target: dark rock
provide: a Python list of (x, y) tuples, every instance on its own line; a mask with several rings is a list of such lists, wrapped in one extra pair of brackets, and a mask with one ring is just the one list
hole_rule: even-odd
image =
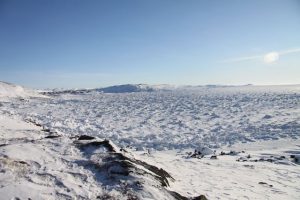
[(217, 156), (215, 155), (213, 155), (209, 158), (212, 159), (217, 159)]
[(207, 199), (204, 195), (200, 195), (200, 196), (192, 198), (192, 200), (207, 200)]
[(243, 165), (243, 166), (248, 168), (253, 169), (255, 168), (254, 165)]
[(44, 138), (46, 139), (51, 139), (61, 137), (60, 135), (49, 135)]
[(135, 159), (128, 159), (132, 162), (136, 164), (141, 165), (150, 171), (157, 175), (157, 177), (156, 178), (161, 182), (162, 186), (169, 186), (168, 178), (172, 180), (174, 180), (174, 178), (167, 172), (163, 169), (149, 164), (145, 162)]
[(262, 118), (265, 119), (271, 119), (273, 117), (270, 115), (266, 115)]
[(268, 183), (264, 182), (259, 182), (259, 184), (260, 184), (264, 185)]
[(241, 157), (236, 160), (236, 161), (240, 162), (244, 162), (248, 161), (248, 159), (244, 157)]
[(128, 151), (126, 149), (122, 148), (120, 148), (120, 151), (123, 152), (128, 153)]
[(114, 200), (115, 198), (107, 194), (103, 194), (105, 195), (97, 196), (96, 199), (105, 200)]
[(91, 136), (86, 135), (83, 135), (79, 136), (78, 140), (92, 140), (96, 138)]
[(105, 147), (109, 152), (116, 152), (116, 151), (112, 145), (110, 144), (109, 140), (105, 140), (103, 141), (95, 141), (83, 144), (78, 144), (80, 149), (84, 151), (86, 149), (92, 147), (97, 148), (101, 147)]
[(42, 129), (42, 131), (47, 132), (51, 133), (50, 132), (52, 131), (49, 129)]
[(190, 152), (188, 154), (188, 158), (195, 158), (200, 159), (204, 157), (204, 156), (200, 151), (196, 150), (194, 150), (194, 153)]
[(190, 198), (183, 196), (180, 194), (174, 191), (167, 191), (177, 200), (207, 200), (207, 198), (203, 195), (202, 195), (195, 197)]
[(226, 152), (222, 151), (219, 155), (223, 156), (224, 155), (229, 155), (234, 156), (239, 154), (241, 152), (237, 152), (232, 150), (228, 152)]
[(266, 185), (270, 187), (273, 187), (273, 185), (270, 185), (265, 182), (259, 182), (259, 184), (264, 185)]
[(26, 162), (24, 161), (17, 161), (18, 163), (26, 165), (30, 165)]
[(238, 155), (240, 153), (235, 151), (231, 151), (230, 150), (229, 155)]
[(189, 200), (187, 197), (183, 196), (180, 194), (174, 191), (167, 191), (177, 200)]

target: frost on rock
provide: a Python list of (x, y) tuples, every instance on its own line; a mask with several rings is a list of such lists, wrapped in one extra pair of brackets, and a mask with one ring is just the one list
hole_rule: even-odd
[[(131, 154), (127, 154), (121, 151), (109, 140), (100, 141), (96, 140), (86, 142), (81, 139), (86, 136), (80, 136), (81, 140), (75, 141), (76, 146), (80, 149), (87, 160), (77, 161), (78, 164), (92, 171), (95, 175), (97, 180), (101, 182), (106, 189), (113, 189), (122, 194), (123, 198), (134, 199), (142, 199), (146, 198), (155, 199), (180, 199), (184, 200), (189, 198), (183, 196), (174, 191), (170, 191), (167, 189), (169, 185), (169, 181), (175, 181), (170, 174), (163, 169), (137, 159)], [(202, 195), (201, 200), (206, 198)], [(98, 149), (103, 149), (99, 153)]]

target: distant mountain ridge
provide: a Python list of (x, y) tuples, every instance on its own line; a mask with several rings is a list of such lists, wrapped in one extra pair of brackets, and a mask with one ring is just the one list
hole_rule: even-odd
[[(91, 89), (50, 89), (42, 91), (39, 91), (32, 89), (25, 88), (21, 86), (10, 83), (0, 81), (0, 98), (7, 97), (26, 97), (42, 95), (49, 95), (72, 94), (84, 94), (92, 92), (109, 93), (131, 93), (144, 92), (167, 91), (183, 91), (187, 90), (192, 91), (196, 91), (200, 89), (207, 89), (230, 88), (237, 88), (244, 87), (250, 88), (255, 87), (287, 87), (283, 85), (275, 86), (259, 86), (250, 84), (244, 85), (180, 85), (180, 86), (165, 84), (150, 85), (146, 84), (128, 84), (116, 85)], [(300, 89), (300, 85), (294, 85), (299, 87)]]
[(260, 87), (262, 88), (264, 87), (268, 87), (272, 88), (277, 87), (288, 87), (289, 85), (285, 86), (283, 85), (275, 86), (261, 86), (249, 84), (243, 85), (188, 85), (180, 85), (180, 86), (165, 84), (154, 85), (142, 84), (124, 84), (122, 85), (117, 85), (111, 86), (92, 89), (67, 89), (69, 90), (62, 89), (58, 89), (50, 90), (47, 92), (42, 93), (45, 94), (55, 95), (64, 94), (83, 94), (92, 92), (111, 93), (131, 93), (144, 92), (167, 91), (191, 91), (204, 90), (202, 89), (209, 90), (221, 89), (230, 88), (237, 88), (235, 89), (244, 88), (248, 88), (248, 89)]
[(90, 89), (78, 89), (58, 90), (54, 90), (47, 92), (43, 93), (46, 94), (62, 94), (66, 93), (75, 94), (81, 94), (93, 92), (110, 93), (128, 93), (145, 92), (164, 91), (168, 91), (176, 88), (175, 86), (169, 85), (157, 85), (137, 84), (124, 84), (122, 85), (117, 85), (100, 88)]

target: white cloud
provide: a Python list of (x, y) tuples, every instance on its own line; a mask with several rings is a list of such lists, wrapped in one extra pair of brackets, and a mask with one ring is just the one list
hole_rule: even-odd
[(250, 56), (246, 57), (241, 57), (230, 59), (224, 60), (220, 62), (222, 63), (231, 63), (244, 61), (253, 60), (263, 57), (261, 56)]
[(300, 52), (300, 48), (294, 48), (296, 49), (291, 49), (283, 51), (280, 51), (279, 54), (282, 55), (293, 53), (295, 53)]
[(279, 60), (279, 57), (284, 55), (294, 53), (298, 53), (300, 52), (300, 48), (294, 48), (296, 49), (291, 49), (280, 51), (275, 51), (269, 52), (263, 55), (259, 55), (243, 57), (234, 58), (221, 61), (221, 63), (233, 63), (246, 61), (257, 60), (261, 60), (265, 63), (268, 64), (277, 63), (275, 62)]

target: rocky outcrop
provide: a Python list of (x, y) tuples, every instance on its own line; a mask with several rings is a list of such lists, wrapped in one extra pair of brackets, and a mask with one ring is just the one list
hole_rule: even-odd
[[(129, 199), (144, 199), (145, 197), (155, 199), (159, 196), (165, 199), (175, 199), (179, 200), (198, 199), (205, 200), (205, 196), (202, 195), (198, 197), (190, 198), (183, 196), (174, 191), (168, 191), (169, 181), (176, 181), (168, 172), (163, 169), (147, 163), (141, 160), (137, 159), (131, 154), (120, 149), (109, 140), (101, 140), (87, 136), (81, 136), (74, 142), (87, 160), (78, 161), (78, 164), (82, 165), (83, 167), (92, 171), (96, 177), (106, 188), (110, 188), (112, 186)], [(111, 199), (108, 197), (99, 197), (99, 199)]]

